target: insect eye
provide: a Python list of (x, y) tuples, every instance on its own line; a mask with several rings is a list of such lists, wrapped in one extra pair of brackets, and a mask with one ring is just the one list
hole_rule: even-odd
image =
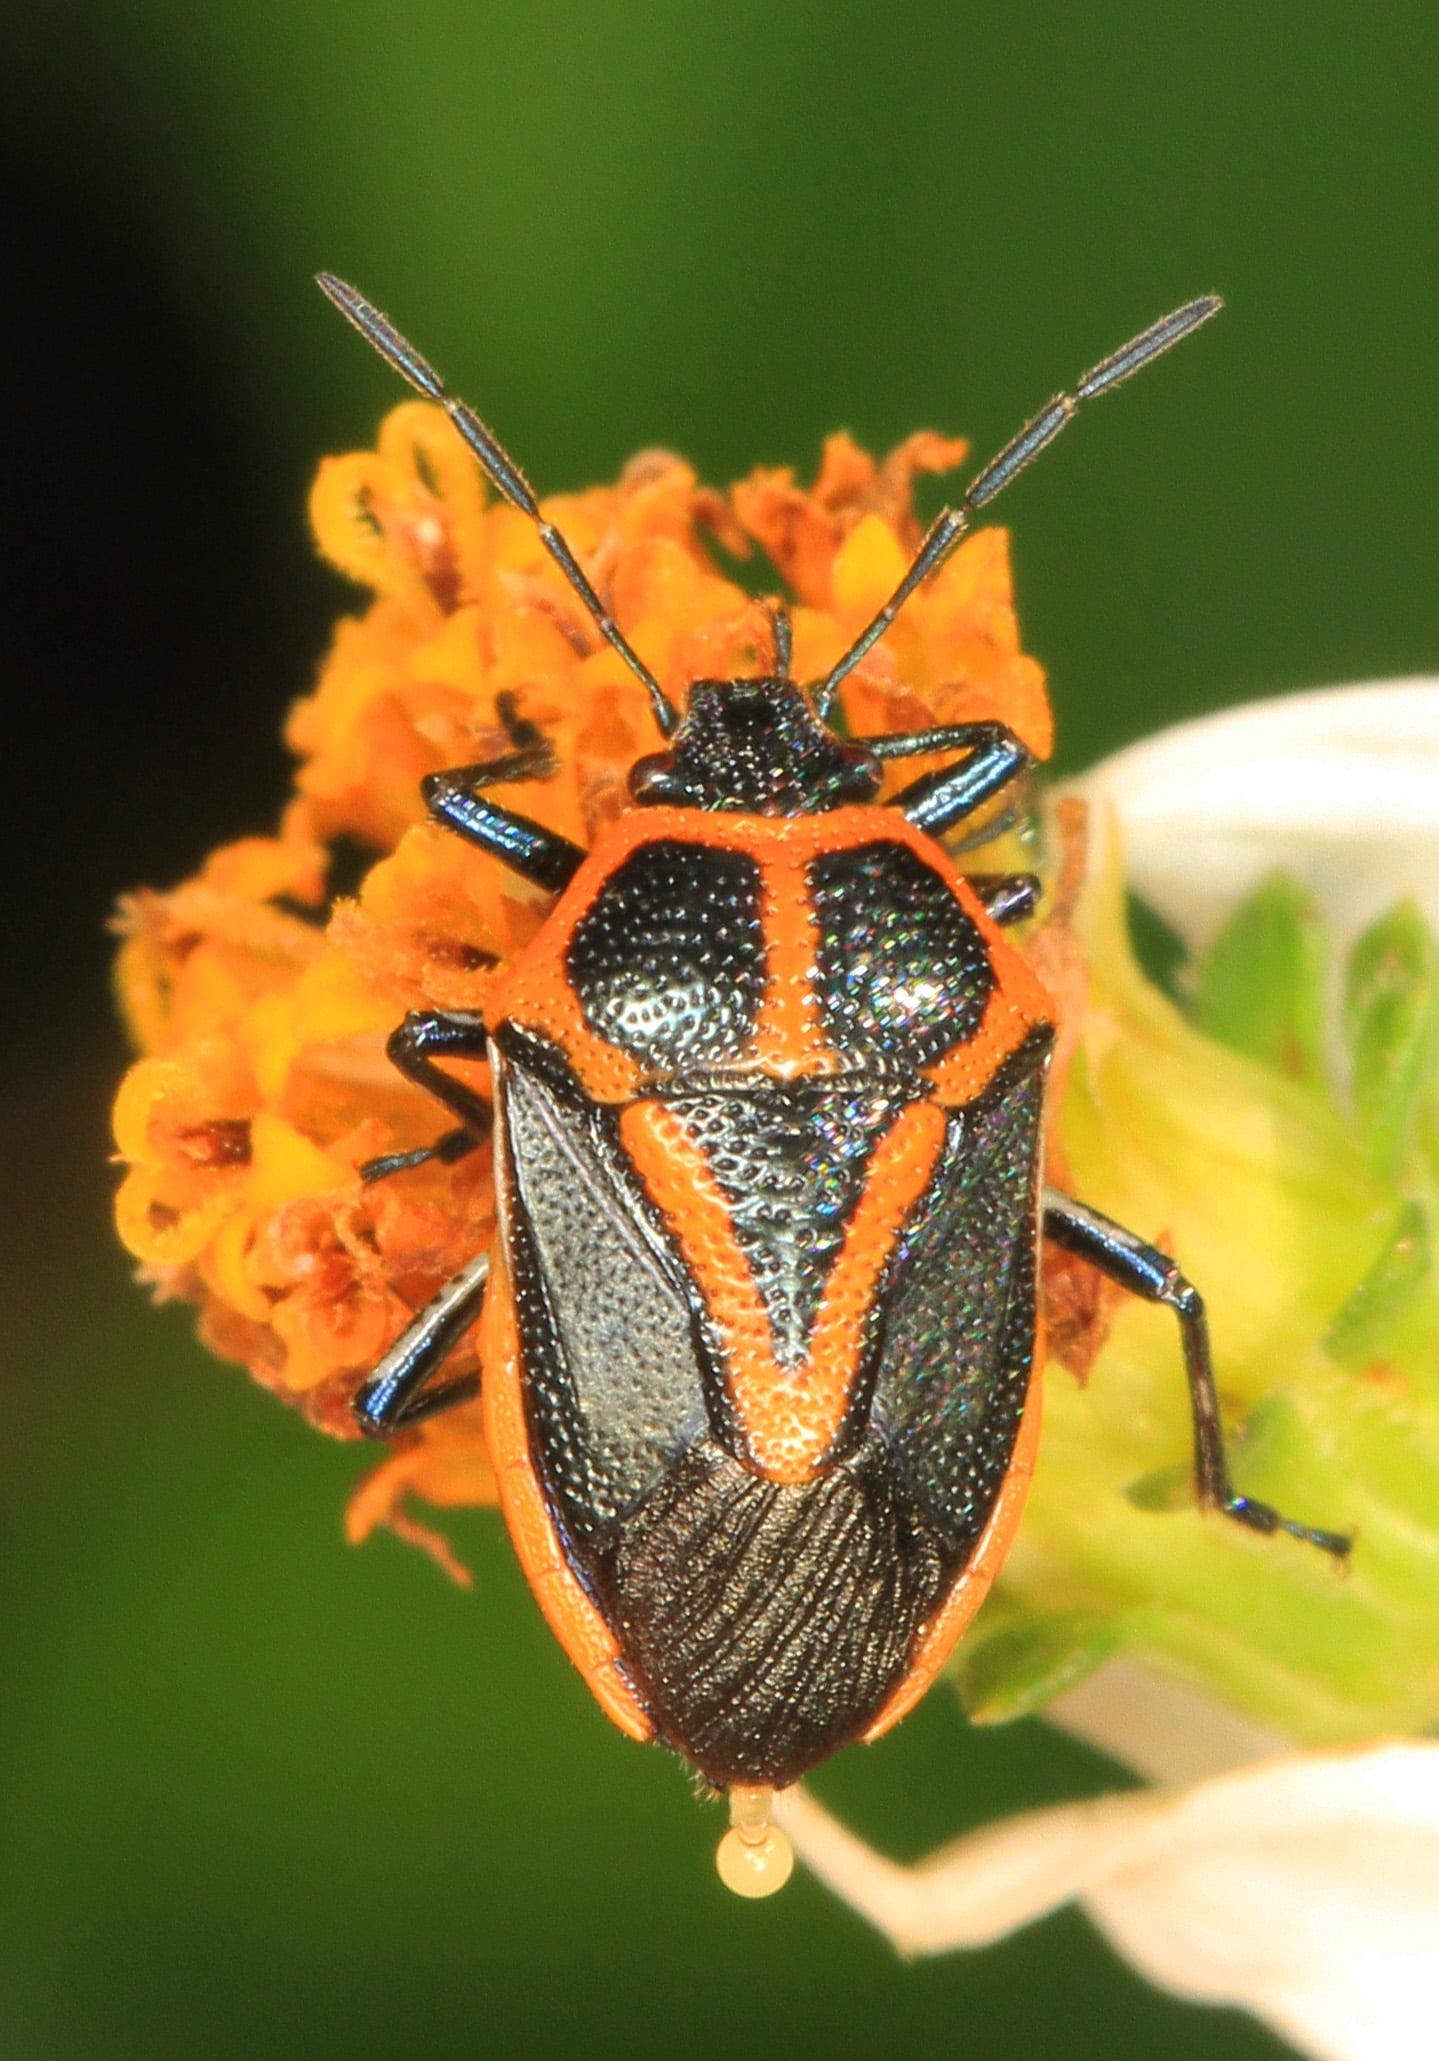
[(632, 799), (638, 803), (661, 803), (679, 798), (680, 790), (674, 775), (672, 754), (656, 753), (638, 759), (631, 769), (628, 783)]

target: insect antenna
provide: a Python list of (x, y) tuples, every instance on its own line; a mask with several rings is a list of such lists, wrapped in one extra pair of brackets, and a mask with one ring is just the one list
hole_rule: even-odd
[(320, 273), (316, 281), (328, 298), (407, 382), (422, 395), (440, 405), (478, 459), (489, 481), (503, 499), (534, 521), (543, 544), (572, 587), (602, 634), (647, 690), (658, 727), (666, 737), (673, 733), (679, 714), (650, 670), (636, 653), (606, 609), (561, 532), (544, 518), (529, 480), (483, 421), (468, 404), (452, 396), (432, 366), (377, 308), (349, 284), (330, 273)]
[(1079, 404), (1111, 390), (1213, 316), (1224, 305), (1218, 295), (1197, 298), (1156, 322), (1088, 371), (1076, 384), (1074, 394), (1059, 393), (1017, 433), (976, 477), (957, 504), (942, 511), (926, 534), (913, 561), (898, 587), (858, 638), (814, 690), (814, 709), (821, 718), (827, 717), (839, 685), (883, 635), (917, 587), (942, 564), (969, 528), (972, 515), (991, 501), (1055, 439), (1077, 412)]

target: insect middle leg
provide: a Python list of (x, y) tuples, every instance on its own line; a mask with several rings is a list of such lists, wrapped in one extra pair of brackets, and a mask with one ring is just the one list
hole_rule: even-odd
[(1078, 1256), (1129, 1292), (1172, 1309), (1179, 1323), (1192, 1408), (1196, 1488), (1200, 1504), (1262, 1533), (1284, 1532), (1341, 1559), (1349, 1554), (1352, 1542), (1347, 1536), (1290, 1520), (1268, 1504), (1235, 1493), (1229, 1472), (1203, 1300), (1172, 1259), (1099, 1213), (1050, 1189), (1044, 1195), (1043, 1224), (1045, 1235), (1063, 1249)]
[(361, 1179), (368, 1184), (435, 1158), (449, 1164), (467, 1155), (488, 1135), (492, 1121), (490, 1107), (483, 1097), (444, 1071), (436, 1061), (443, 1057), (478, 1060), (486, 1057), (487, 1041), (483, 1018), (476, 1013), (431, 1011), (409, 1013), (387, 1041), (387, 1056), (400, 1071), (462, 1119), (459, 1127), (444, 1134), (430, 1146), (369, 1160), (360, 1167)]

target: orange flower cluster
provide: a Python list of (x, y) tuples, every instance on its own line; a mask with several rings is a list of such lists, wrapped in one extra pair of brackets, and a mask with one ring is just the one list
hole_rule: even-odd
[[(367, 1158), (424, 1144), (446, 1127), (444, 1113), (386, 1062), (383, 1041), (407, 1009), (483, 1009), (493, 969), (535, 932), (549, 898), (424, 819), (418, 789), (427, 772), (503, 754), (537, 730), (554, 750), (553, 776), (492, 793), (584, 845), (623, 806), (628, 766), (658, 743), (644, 691), (600, 637), (524, 517), (489, 498), (472, 459), (440, 410), (414, 401), (387, 416), (376, 448), (325, 462), (310, 507), (320, 550), (374, 596), (362, 615), (342, 621), (315, 690), (290, 716), (298, 786), (277, 834), (217, 850), (196, 877), (170, 893), (136, 893), (121, 909), (120, 999), (141, 1054), (119, 1090), (114, 1131), (128, 1170), (116, 1203), (120, 1235), (158, 1291), (199, 1303), (203, 1339), (337, 1436), (352, 1436), (351, 1397), (411, 1314), (493, 1234), (493, 1191), (488, 1151), (365, 1186), (356, 1171)], [(822, 676), (899, 581), (918, 540), (913, 480), (959, 463), (964, 444), (920, 433), (878, 463), (844, 435), (831, 437), (812, 488), (787, 471), (758, 471), (722, 495), (664, 451), (637, 456), (615, 486), (548, 500), (543, 513), (562, 528), (631, 643), (678, 702), (692, 678), (761, 671), (772, 661), (770, 619), (734, 576), (759, 547), (790, 591), (797, 677)], [(999, 717), (1045, 757), (1051, 731), (1041, 669), (1018, 648), (1004, 531), (986, 528), (966, 540), (844, 686), (842, 719), (855, 734)], [(493, 1485), (475, 1406), (460, 1407), (402, 1435), (351, 1503), (352, 1536), (384, 1520), (449, 1561), (445, 1545), (403, 1513), (408, 1492), (447, 1506), (491, 1500)], [(355, 898), (326, 899), (334, 840), (357, 842), (371, 861)], [(456, 1068), (483, 1092), (486, 1068)]]

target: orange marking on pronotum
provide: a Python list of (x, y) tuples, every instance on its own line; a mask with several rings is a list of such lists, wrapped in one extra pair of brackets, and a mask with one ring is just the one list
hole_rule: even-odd
[(836, 1062), (822, 1034), (813, 977), (818, 932), (806, 877), (810, 854), (781, 848), (766, 852), (761, 869), (762, 890), (761, 917), (765, 955), (765, 988), (747, 1064), (780, 1078), (830, 1070)]
[(564, 891), (541, 930), (493, 979), (485, 1018), (492, 1030), (508, 1020), (546, 1036), (564, 1053), (586, 1095), (611, 1105), (631, 1101), (657, 1076), (589, 1030), (565, 963), (574, 933), (609, 879), (643, 845), (667, 840), (745, 854), (757, 862), (762, 878), (761, 921), (766, 959), (766, 988), (751, 1049), (720, 1070), (741, 1073), (764, 1071), (791, 1077), (843, 1072), (843, 1061), (822, 1042), (813, 997), (814, 927), (805, 874), (814, 859), (882, 840), (909, 847), (945, 881), (983, 936), (997, 982), (975, 1035), (926, 1071), (936, 1100), (952, 1107), (973, 1098), (1037, 1023), (1052, 1019), (1052, 1005), (1037, 977), (984, 910), (976, 893), (939, 846), (899, 815), (855, 806), (814, 817), (769, 818), (654, 807), (635, 810), (612, 824)]

